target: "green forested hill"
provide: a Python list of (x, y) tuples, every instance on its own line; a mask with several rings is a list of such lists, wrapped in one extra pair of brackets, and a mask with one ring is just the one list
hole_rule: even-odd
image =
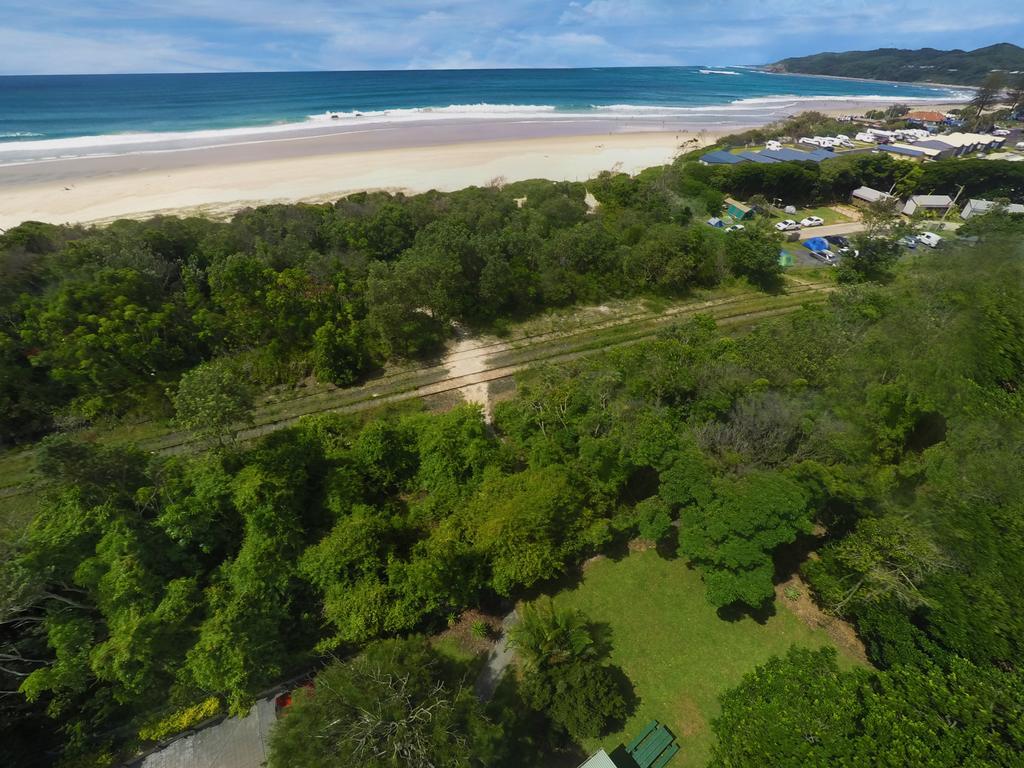
[(1024, 48), (1010, 43), (1002, 43), (970, 51), (957, 50), (945, 51), (930, 48), (912, 50), (887, 48), (868, 51), (830, 52), (801, 57), (787, 58), (766, 67), (769, 71), (914, 82), (936, 82), (969, 85), (979, 85), (992, 70), (1002, 70), (1006, 72), (1024, 71)]

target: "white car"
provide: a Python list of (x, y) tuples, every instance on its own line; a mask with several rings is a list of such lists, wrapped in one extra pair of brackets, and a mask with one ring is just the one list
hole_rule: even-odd
[(744, 225), (740, 224), (734, 224), (724, 229), (725, 232), (732, 232), (741, 231), (745, 229)]
[(796, 221), (792, 220), (784, 220), (775, 224), (775, 229), (779, 231), (787, 231), (797, 229), (801, 226)]
[(1015, 146), (1018, 149), (1024, 149), (1024, 141), (1020, 142), (1017, 142)]
[(923, 232), (916, 235), (917, 241), (934, 249), (938, 247), (944, 239), (933, 232)]
[(1001, 137), (1009, 136), (1011, 132), (1005, 129), (994, 129), (991, 133), (996, 136), (1003, 136)]
[(817, 216), (810, 216), (805, 218), (800, 221), (800, 226), (805, 227), (811, 227), (820, 226), (824, 224), (823, 219)]
[(782, 149), (782, 144), (778, 141), (774, 140), (770, 140), (766, 142), (766, 150), (772, 150), (776, 151)]

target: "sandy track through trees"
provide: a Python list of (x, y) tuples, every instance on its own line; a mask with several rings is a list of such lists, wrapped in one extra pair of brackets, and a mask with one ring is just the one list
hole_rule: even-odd
[[(418, 367), (387, 373), (360, 386), (348, 388), (328, 387), (259, 405), (254, 412), (254, 423), (239, 430), (237, 439), (247, 441), (291, 425), (304, 416), (330, 412), (356, 412), (404, 400), (458, 392), (471, 401), (481, 403), (489, 415), (488, 384), (510, 377), (535, 363), (567, 361), (604, 350), (642, 341), (679, 319), (703, 313), (712, 315), (721, 326), (742, 326), (800, 309), (805, 303), (823, 301), (834, 288), (834, 284), (790, 278), (787, 292), (776, 295), (753, 292), (677, 305), (661, 311), (638, 308), (607, 314), (598, 313), (593, 320), (569, 329), (527, 333), (508, 339), (463, 337), (452, 344), (443, 359)], [(166, 455), (201, 450), (210, 444), (180, 430), (136, 441), (140, 449)], [(28, 490), (25, 485), (0, 489), (0, 498)]]

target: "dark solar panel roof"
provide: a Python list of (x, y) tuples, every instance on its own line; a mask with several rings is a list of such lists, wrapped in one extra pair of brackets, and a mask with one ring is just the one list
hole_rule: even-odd
[(763, 152), (757, 152), (747, 151), (745, 152), (741, 152), (738, 156), (756, 163), (774, 163), (779, 161), (767, 155)]
[(705, 154), (701, 158), (702, 161), (713, 164), (734, 164), (746, 161), (742, 157), (723, 150), (719, 150)]
[(761, 153), (773, 159), (781, 161), (792, 161), (811, 160), (812, 158), (810, 153), (784, 147), (778, 150), (766, 150)]

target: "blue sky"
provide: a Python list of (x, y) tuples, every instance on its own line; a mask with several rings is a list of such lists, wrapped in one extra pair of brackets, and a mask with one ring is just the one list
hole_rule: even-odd
[(466, 0), (173, 0), (3, 0), (0, 18), (0, 74), (434, 68), (604, 66), (761, 63), (800, 53), (886, 46), (972, 48), (1001, 41), (1024, 42), (1024, 17), (1008, 0), (902, 0), (896, 3), (873, 0), (496, 0), (485, 2)]

